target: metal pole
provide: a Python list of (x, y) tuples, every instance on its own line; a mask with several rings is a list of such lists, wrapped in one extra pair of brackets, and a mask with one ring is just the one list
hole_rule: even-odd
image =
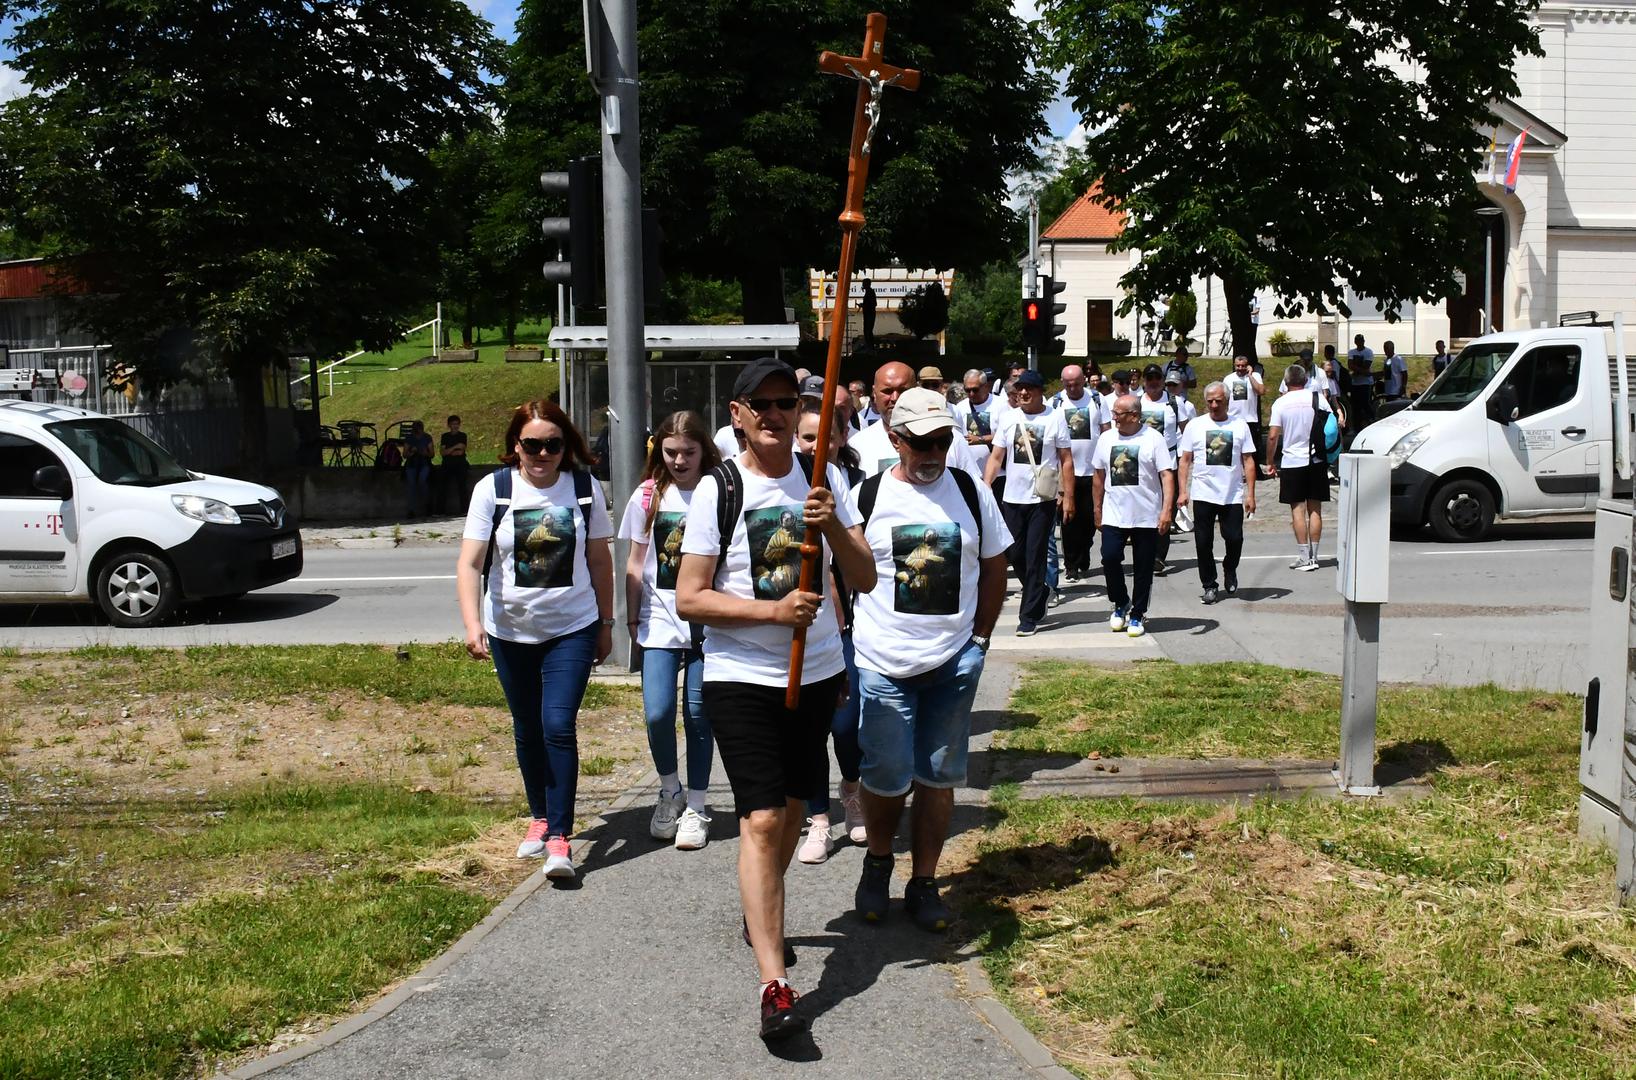
[(1491, 312), (1492, 300), (1492, 259), (1493, 241), (1491, 225), (1485, 217), (1484, 223), (1485, 229), (1484, 294), (1482, 311), (1483, 319), (1483, 333), (1492, 332), (1493, 325)]
[[(1038, 288), (1039, 207), (1037, 197), (1031, 197), (1028, 204), (1029, 216), (1028, 247), (1023, 277), (1023, 292), (1024, 298), (1037, 296)], [(1039, 366), (1038, 349), (1030, 345), (1027, 350), (1027, 365), (1030, 370), (1037, 370)]]
[(1343, 656), (1342, 716), (1340, 757), (1336, 779), (1341, 790), (1347, 794), (1372, 796), (1381, 794), (1374, 775), (1381, 604), (1349, 601), (1345, 602)]
[(432, 352), (434, 357), (439, 357), (442, 345), (443, 321), (441, 300), (436, 305), (435, 320)]
[[(555, 326), (560, 327), (567, 325), (565, 317), (566, 287), (560, 280), (556, 286), (556, 317)], [(559, 382), (562, 382), (562, 373), (561, 366), (565, 349), (554, 350), (556, 359), (559, 363)], [(559, 242), (557, 249), (557, 260), (560, 264), (564, 259), (564, 246)]]
[[(642, 253), (636, 0), (601, 0), (606, 28), (601, 66), (602, 148), (608, 343), (609, 411), (612, 496), (617, 506), (636, 488), (645, 457), (646, 413), (643, 345), (645, 340)], [(618, 631), (627, 624), (626, 599), (617, 571), (613, 590), (615, 610), (614, 659), (625, 667), (630, 661), (628, 637)], [(624, 567), (628, 552), (628, 541), (615, 541), (614, 567)]]

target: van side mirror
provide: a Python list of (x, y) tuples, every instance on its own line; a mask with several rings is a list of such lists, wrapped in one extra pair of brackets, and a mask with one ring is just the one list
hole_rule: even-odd
[(73, 490), (70, 477), (62, 467), (57, 465), (49, 465), (37, 469), (32, 478), (34, 488), (38, 491), (65, 501), (71, 498)]
[(1487, 414), (1489, 418), (1503, 425), (1508, 425), (1517, 418), (1520, 406), (1518, 395), (1514, 387), (1508, 384), (1501, 384), (1489, 398), (1487, 404)]

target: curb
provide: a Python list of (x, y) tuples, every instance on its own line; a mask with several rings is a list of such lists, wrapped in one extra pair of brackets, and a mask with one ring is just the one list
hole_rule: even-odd
[[(390, 1014), (416, 994), (434, 989), (441, 974), (456, 961), (465, 955), (537, 891), (550, 882), (542, 872), (534, 871), (477, 924), (465, 933), (443, 953), (435, 957), (366, 1010), (342, 1020), (301, 1044), (216, 1075), (231, 1080), (248, 1080), (265, 1075), (336, 1044)], [(601, 813), (587, 823), (587, 831), (603, 822), (603, 814), (627, 809), (637, 803), (658, 780), (658, 776), (650, 770), (646, 776), (615, 797)], [(570, 842), (575, 861), (583, 862), (587, 849), (595, 841), (581, 839)]]
[(973, 1010), (999, 1036), (1033, 1073), (1045, 1080), (1078, 1080), (1073, 1074), (1057, 1063), (1050, 1052), (1016, 1017), (997, 997), (982, 965), (981, 954), (975, 951), (964, 952), (965, 957), (954, 969), (967, 986), (966, 999)]

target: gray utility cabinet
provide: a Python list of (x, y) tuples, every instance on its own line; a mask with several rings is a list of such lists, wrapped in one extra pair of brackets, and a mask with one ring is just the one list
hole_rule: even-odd
[(1579, 834), (1584, 840), (1614, 848), (1617, 840), (1620, 799), (1621, 762), (1626, 720), (1627, 657), (1630, 644), (1631, 594), (1632, 503), (1629, 499), (1601, 500), (1597, 506), (1590, 604), (1589, 660), (1582, 729), (1580, 819)]

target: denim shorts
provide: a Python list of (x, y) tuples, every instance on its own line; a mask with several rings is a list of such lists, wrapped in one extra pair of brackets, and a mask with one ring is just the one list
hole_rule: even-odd
[(918, 675), (895, 679), (860, 667), (858, 674), (861, 703), (859, 742), (862, 753), (861, 781), (873, 794), (890, 797), (906, 794), (914, 782), (929, 788), (954, 788), (966, 781), (971, 709), (986, 656), (974, 641), (969, 643), (941, 666)]

